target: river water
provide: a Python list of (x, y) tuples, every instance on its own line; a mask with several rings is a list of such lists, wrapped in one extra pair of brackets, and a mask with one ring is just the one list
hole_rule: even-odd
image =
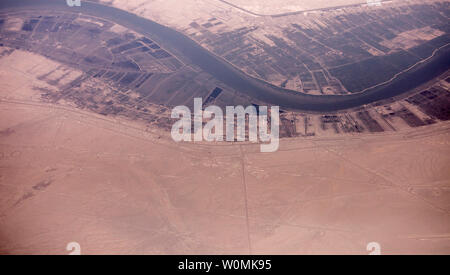
[(450, 47), (444, 48), (437, 52), (435, 56), (427, 62), (405, 73), (390, 83), (359, 94), (345, 95), (331, 95), (327, 96), (309, 95), (276, 87), (263, 81), (250, 77), (227, 62), (206, 50), (188, 37), (170, 28), (161, 25), (155, 22), (116, 8), (95, 3), (81, 1), (81, 7), (68, 7), (65, 0), (0, 0), (0, 9), (9, 8), (24, 8), (29, 7), (48, 10), (62, 10), (70, 12), (79, 12), (109, 20), (149, 37), (170, 50), (174, 55), (180, 55), (235, 90), (271, 105), (276, 105), (286, 109), (320, 112), (332, 112), (356, 107), (397, 96), (409, 91), (420, 85), (429, 81), (443, 73), (450, 68)]

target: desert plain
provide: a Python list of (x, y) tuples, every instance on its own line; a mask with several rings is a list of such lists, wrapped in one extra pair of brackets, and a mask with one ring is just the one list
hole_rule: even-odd
[(39, 56), (27, 55), (23, 65), (0, 62), (1, 69), (0, 134), (1, 153), (0, 158), (0, 253), (5, 254), (67, 254), (66, 245), (71, 242), (79, 242), (82, 254), (320, 254), (326, 253), (347, 254), (367, 254), (366, 245), (370, 242), (379, 242), (383, 254), (448, 253), (450, 249), (450, 145), (450, 124), (445, 122), (422, 128), (392, 133), (283, 139), (279, 152), (268, 154), (260, 153), (258, 144), (176, 144), (162, 132), (150, 132), (135, 122), (105, 117), (71, 107), (42, 103), (34, 86), (47, 85), (35, 78), (36, 72), (48, 70), (54, 63)]

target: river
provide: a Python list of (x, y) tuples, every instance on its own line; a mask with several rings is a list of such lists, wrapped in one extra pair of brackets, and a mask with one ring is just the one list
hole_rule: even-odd
[(445, 72), (450, 66), (450, 47), (446, 47), (438, 51), (435, 56), (428, 61), (403, 74), (390, 83), (367, 91), (363, 93), (347, 95), (329, 95), (325, 96), (315, 95), (310, 95), (280, 88), (255, 78), (250, 77), (221, 58), (211, 53), (183, 34), (153, 21), (146, 19), (120, 9), (96, 3), (81, 1), (81, 7), (68, 7), (65, 0), (1, 0), (0, 9), (11, 8), (25, 8), (29, 7), (48, 10), (62, 10), (70, 12), (77, 12), (109, 20), (149, 37), (170, 50), (174, 55), (182, 55), (186, 59), (225, 84), (239, 92), (250, 96), (271, 105), (277, 105), (285, 109), (320, 112), (332, 112), (357, 107), (403, 94), (429, 81)]

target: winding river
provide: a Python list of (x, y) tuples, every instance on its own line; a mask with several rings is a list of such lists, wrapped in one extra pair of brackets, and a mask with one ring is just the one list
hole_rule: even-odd
[(227, 62), (211, 53), (183, 34), (172, 29), (120, 9), (96, 3), (82, 1), (81, 7), (68, 7), (65, 0), (0, 0), (0, 9), (19, 8), (27, 8), (63, 11), (81, 13), (109, 20), (149, 37), (167, 48), (176, 55), (180, 55), (235, 90), (271, 105), (277, 105), (282, 108), (295, 110), (321, 112), (332, 112), (356, 107), (403, 94), (421, 85), (446, 72), (450, 66), (450, 47), (444, 47), (437, 51), (434, 56), (427, 61), (400, 75), (392, 81), (388, 83), (358, 94), (344, 95), (309, 95), (277, 87), (247, 75)]

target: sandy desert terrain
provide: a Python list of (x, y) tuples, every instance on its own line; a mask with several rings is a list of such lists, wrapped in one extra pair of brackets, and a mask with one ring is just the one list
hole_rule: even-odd
[[(149, 132), (137, 122), (97, 115), (62, 104), (47, 104), (40, 101), (38, 87), (52, 88), (35, 76), (58, 67), (57, 63), (30, 53), (20, 62), (4, 62), (21, 55), (18, 51), (0, 62), (0, 119), (0, 254), (67, 254), (66, 245), (70, 242), (79, 242), (82, 254), (251, 254), (318, 254), (325, 253), (348, 254), (367, 254), (366, 245), (370, 242), (380, 242), (382, 254), (450, 253), (450, 124), (446, 122), (419, 128), (381, 134), (283, 139), (278, 153), (262, 154), (256, 144), (177, 144), (157, 131)], [(77, 76), (76, 70), (67, 75)]]

